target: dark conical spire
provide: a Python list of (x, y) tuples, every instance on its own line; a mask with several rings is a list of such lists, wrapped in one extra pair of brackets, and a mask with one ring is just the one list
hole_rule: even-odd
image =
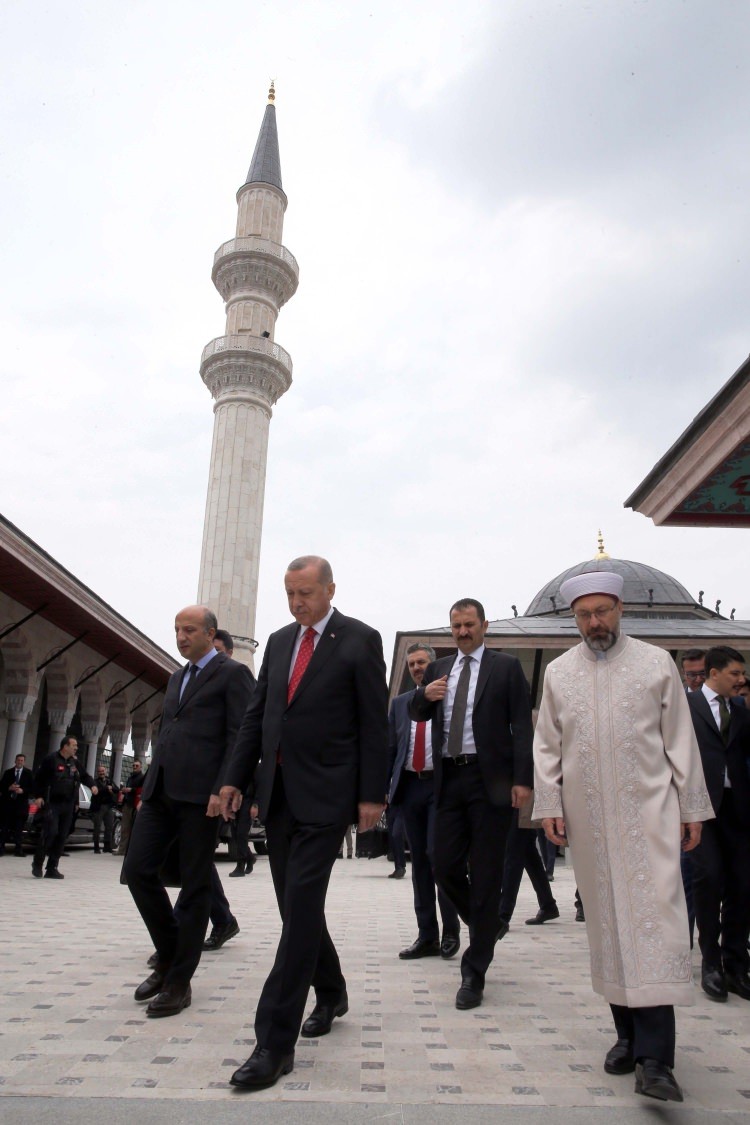
[(276, 124), (274, 100), (274, 88), (272, 82), (269, 94), (269, 103), (266, 108), (260, 131), (251, 162), (248, 174), (245, 183), (261, 182), (270, 184), (283, 191), (281, 175), (280, 160), (277, 129)]

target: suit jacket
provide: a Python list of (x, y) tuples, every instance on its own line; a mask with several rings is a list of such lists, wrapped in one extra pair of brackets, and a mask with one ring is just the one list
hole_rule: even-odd
[(732, 788), (741, 808), (750, 810), (750, 776), (748, 772), (750, 761), (750, 714), (744, 704), (733, 699), (729, 699), (730, 717), (729, 738), (726, 747), (722, 739), (710, 705), (703, 691), (688, 693), (687, 698), (700, 751), (706, 785), (715, 812), (718, 812), (723, 797), (725, 767), (728, 773)]
[(227, 782), (244, 792), (256, 772), (256, 798), (262, 820), (267, 814), (280, 755), (286, 799), (293, 816), (300, 822), (314, 824), (355, 823), (358, 802), (382, 803), (385, 796), (387, 760), (387, 693), (381, 637), (373, 628), (334, 609), (290, 704), (287, 698), (291, 659), (299, 627), (296, 622), (272, 634), (268, 641), (255, 693), (242, 723), (227, 774)]
[(389, 713), (389, 729), (388, 800), (390, 804), (399, 804), (399, 788), (407, 760), (411, 737), (412, 720), (409, 713), (409, 706), (416, 689), (413, 689), (394, 698)]
[(253, 691), (255, 680), (247, 667), (218, 652), (185, 689), (181, 700), (179, 694), (185, 668), (181, 668), (170, 677), (165, 695), (159, 734), (150, 767), (146, 774), (141, 798), (146, 802), (154, 793), (157, 781), (161, 774), (165, 794), (172, 799), (189, 803), (207, 804), (210, 796), (218, 793), (224, 782), (224, 773), (239, 727)]
[(33, 790), (33, 772), (24, 766), (21, 774), (20, 785), (23, 791), (21, 794), (13, 794), (9, 792), (10, 787), (15, 781), (15, 766), (4, 772), (0, 780), (0, 799), (8, 804), (20, 807), (21, 803), (27, 806)]
[[(485, 648), (479, 669), (472, 714), (472, 726), (480, 770), (489, 801), (496, 806), (511, 805), (513, 785), (533, 787), (533, 766), (532, 751), (533, 735), (529, 688), (519, 661), (507, 654)], [(452, 655), (438, 660), (428, 666), (421, 686), (414, 692), (409, 709), (411, 719), (432, 719), (432, 741), (436, 791), (439, 796), (442, 779), (441, 749), (444, 741), (443, 708), (442, 701), (431, 703), (425, 698), (425, 688), (430, 682), (450, 673), (456, 657)]]

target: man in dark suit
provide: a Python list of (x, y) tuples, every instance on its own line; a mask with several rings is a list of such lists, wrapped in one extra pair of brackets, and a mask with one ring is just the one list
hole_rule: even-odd
[(346, 827), (356, 821), (361, 832), (374, 827), (383, 811), (387, 764), (387, 694), (381, 637), (374, 629), (331, 608), (335, 587), (329, 562), (317, 556), (305, 556), (290, 563), (284, 578), (289, 608), (296, 622), (269, 636), (255, 694), (243, 721), (222, 792), (222, 811), (227, 818), (235, 814), (252, 776), (256, 772), (256, 799), (266, 831), (271, 871), (282, 920), (282, 931), (273, 968), (264, 985), (255, 1013), (256, 1048), (246, 1063), (233, 1074), (231, 1084), (246, 1090), (269, 1086), (293, 1068), (295, 1046), (310, 985), (315, 989), (316, 1005), (300, 1031), (304, 1038), (328, 1034), (334, 1018), (348, 1011), (347, 989), (336, 950), (326, 927), (324, 907), (328, 883)]
[[(136, 1001), (150, 1000), (146, 1015), (157, 1017), (174, 1015), (191, 1003), (191, 980), (198, 964), (209, 917), (212, 867), (220, 812), (219, 792), (230, 752), (255, 683), (247, 667), (217, 652), (212, 644), (217, 623), (214, 614), (203, 606), (189, 606), (176, 615), (175, 628), (177, 647), (189, 664), (172, 674), (167, 687), (156, 748), (142, 790), (142, 802), (134, 822), (123, 875), (155, 946), (158, 960), (153, 972), (135, 991)], [(178, 848), (181, 882), (179, 924), (159, 873), (175, 840)]]
[(4, 855), (6, 839), (12, 837), (15, 844), (15, 856), (23, 856), (22, 833), (28, 816), (29, 800), (33, 786), (33, 773), (25, 765), (25, 755), (17, 754), (15, 760), (15, 765), (4, 772), (0, 780), (0, 856)]
[(726, 1002), (728, 991), (750, 1001), (748, 938), (750, 924), (750, 711), (733, 697), (744, 676), (744, 656), (730, 646), (718, 646), (707, 651), (705, 659), (706, 679), (701, 690), (687, 693), (706, 783), (716, 819), (704, 822), (700, 844), (690, 854), (693, 866), (693, 893), (702, 959), (702, 987), (710, 999)]
[[(442, 937), (438, 927), (433, 859), (435, 830), (434, 766), (430, 724), (413, 722), (409, 715), (409, 705), (414, 694), (414, 688), (394, 698), (389, 712), (389, 776), (388, 797), (389, 805), (402, 810), (411, 855), (414, 904), (418, 927), (417, 939), (398, 955), (405, 960), (441, 955), (445, 960), (455, 956), (460, 947), (460, 924), (456, 909), (444, 893), (438, 890), (437, 897), (443, 928)], [(417, 643), (407, 648), (407, 667), (416, 687), (421, 684), (427, 667), (435, 660), (435, 653), (429, 646)]]
[(499, 929), (498, 915), (505, 847), (512, 811), (529, 799), (533, 782), (532, 721), (528, 686), (517, 658), (485, 648), (484, 639), (488, 626), (482, 605), (474, 599), (461, 599), (450, 608), (451, 631), (459, 651), (456, 656), (447, 656), (430, 665), (410, 704), (410, 716), (415, 721), (431, 719), (437, 814), (434, 864), (438, 886), (446, 893), (469, 928), (470, 943), (461, 960), (461, 984), (456, 997), (456, 1008), (467, 1009), (481, 1005), (487, 969), (492, 960)]

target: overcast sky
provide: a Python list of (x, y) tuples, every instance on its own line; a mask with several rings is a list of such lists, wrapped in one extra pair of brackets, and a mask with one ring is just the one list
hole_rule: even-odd
[(281, 583), (286, 562), (300, 553), (324, 553), (335, 567), (338, 608), (380, 628), (389, 663), (396, 630), (443, 625), (453, 599), (478, 596), (493, 619), (522, 611), (551, 576), (595, 554), (599, 526), (610, 554), (661, 568), (737, 617), (750, 618), (746, 536), (740, 531), (660, 529), (622, 503), (749, 352), (750, 6), (743, 0), (562, 0), (306, 2), (301, 1), (5, 2), (0, 27), (3, 266), (0, 323), (3, 410), (0, 511), (170, 653), (174, 612), (196, 596), (213, 420), (212, 401), (197, 370), (204, 345), (224, 332), (224, 309), (210, 278), (214, 249), (235, 234), (235, 191), (244, 181), (274, 77), (284, 187), (289, 199), (283, 241), (300, 262), (300, 289), (280, 314), (275, 338), (294, 358), (294, 385), (276, 406), (271, 426), (256, 637), (261, 640), (289, 619)]

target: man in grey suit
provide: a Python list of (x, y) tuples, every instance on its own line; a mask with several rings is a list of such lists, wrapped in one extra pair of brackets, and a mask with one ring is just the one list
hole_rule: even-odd
[[(389, 778), (388, 797), (389, 805), (401, 809), (410, 849), (415, 913), (418, 925), (418, 935), (414, 942), (398, 954), (404, 960), (441, 955), (445, 960), (455, 956), (460, 947), (460, 925), (457, 910), (442, 891), (436, 892), (443, 926), (442, 936), (438, 927), (433, 859), (435, 831), (435, 808), (433, 750), (429, 722), (413, 722), (409, 715), (409, 705), (414, 694), (413, 689), (393, 698), (389, 715)], [(424, 644), (414, 643), (407, 650), (407, 667), (416, 687), (421, 684), (427, 667), (435, 660), (435, 650)]]
[(481, 602), (467, 598), (455, 602), (450, 611), (450, 626), (459, 652), (431, 663), (409, 707), (412, 720), (431, 720), (437, 813), (435, 852), (435, 872), (438, 885), (447, 895), (469, 929), (470, 943), (461, 960), (461, 985), (456, 996), (456, 1008), (471, 1009), (482, 1003), (486, 972), (492, 960), (500, 924), (498, 917), (506, 839), (513, 811), (529, 799), (533, 783), (532, 726), (529, 689), (518, 659), (485, 647), (484, 640), (488, 625)]
[(384, 806), (387, 760), (387, 693), (381, 637), (372, 627), (340, 613), (330, 605), (335, 589), (330, 563), (317, 556), (305, 556), (290, 562), (284, 580), (289, 608), (296, 622), (272, 634), (267, 643), (256, 691), (242, 724), (221, 794), (223, 815), (233, 816), (254, 773), (260, 817), (266, 828), (270, 867), (283, 924), (273, 968), (264, 985), (255, 1014), (256, 1047), (249, 1059), (232, 1075), (231, 1084), (249, 1090), (271, 1085), (294, 1067), (294, 1050), (311, 984), (315, 989), (316, 1005), (300, 1030), (303, 1037), (317, 1037), (329, 1033), (334, 1019), (349, 1010), (346, 986), (336, 950), (325, 923), (325, 900), (328, 883), (346, 827), (356, 821), (361, 832), (375, 826)]
[[(186, 606), (175, 618), (176, 645), (188, 664), (171, 675), (165, 695), (158, 739), (142, 791), (142, 801), (133, 829), (122, 873), (156, 948), (157, 963), (152, 973), (135, 991), (136, 1001), (150, 1000), (146, 1014), (151, 1017), (173, 1016), (191, 1003), (191, 979), (198, 965), (209, 917), (211, 878), (220, 809), (219, 792), (230, 752), (253, 691), (254, 680), (247, 667), (216, 651), (213, 642), (217, 624), (214, 613), (202, 606)], [(180, 921), (176, 920), (160, 872), (173, 843), (177, 842), (181, 882)]]

